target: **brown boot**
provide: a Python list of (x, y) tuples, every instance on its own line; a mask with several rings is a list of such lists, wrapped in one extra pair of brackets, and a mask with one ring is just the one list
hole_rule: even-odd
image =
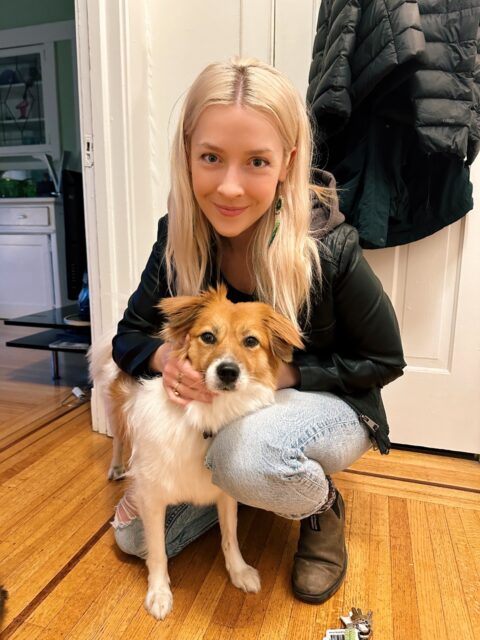
[(293, 592), (298, 599), (311, 603), (322, 603), (331, 597), (339, 588), (345, 577), (347, 565), (347, 555), (344, 532), (344, 502), (339, 492), (331, 508), (322, 513), (311, 516), (302, 520), (297, 552), (294, 558), (292, 577)]

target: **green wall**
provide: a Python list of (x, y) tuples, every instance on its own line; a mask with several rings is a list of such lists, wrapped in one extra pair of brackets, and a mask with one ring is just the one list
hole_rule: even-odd
[(0, 5), (0, 29), (7, 29), (68, 20), (73, 20), (75, 15), (74, 6), (74, 0), (1, 0)]
[[(70, 152), (71, 156), (68, 164), (70, 168), (80, 170), (81, 166), (79, 143), (79, 134), (76, 130), (77, 124), (75, 113), (79, 106), (75, 104), (74, 84), (71, 45), (70, 41), (60, 41), (55, 43), (57, 93), (59, 113), (59, 124), (61, 147)], [(0, 0), (0, 30), (31, 26), (61, 21), (74, 20), (75, 14), (74, 0)]]

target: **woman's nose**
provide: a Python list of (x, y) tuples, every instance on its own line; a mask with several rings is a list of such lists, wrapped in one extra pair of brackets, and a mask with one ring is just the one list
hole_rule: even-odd
[(222, 195), (231, 198), (243, 195), (244, 190), (239, 170), (234, 167), (229, 167), (223, 174), (220, 182), (216, 190)]

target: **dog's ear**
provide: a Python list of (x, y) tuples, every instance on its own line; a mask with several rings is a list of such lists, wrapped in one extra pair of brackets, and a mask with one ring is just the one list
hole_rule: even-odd
[(179, 344), (183, 343), (197, 317), (205, 303), (205, 297), (200, 296), (180, 296), (162, 299), (157, 306), (165, 316), (165, 323), (161, 331), (160, 335), (163, 340), (173, 342)]
[(291, 321), (281, 314), (270, 308), (266, 319), (266, 323), (271, 336), (271, 344), (274, 355), (285, 362), (291, 362), (293, 354), (293, 348), (303, 349), (304, 347), (301, 336)]

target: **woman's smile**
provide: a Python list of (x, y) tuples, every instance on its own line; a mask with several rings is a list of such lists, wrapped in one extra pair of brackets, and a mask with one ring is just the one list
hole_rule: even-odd
[(222, 215), (229, 217), (234, 217), (242, 214), (247, 208), (247, 206), (240, 207), (236, 206), (230, 206), (222, 205), (215, 203), (215, 205)]

